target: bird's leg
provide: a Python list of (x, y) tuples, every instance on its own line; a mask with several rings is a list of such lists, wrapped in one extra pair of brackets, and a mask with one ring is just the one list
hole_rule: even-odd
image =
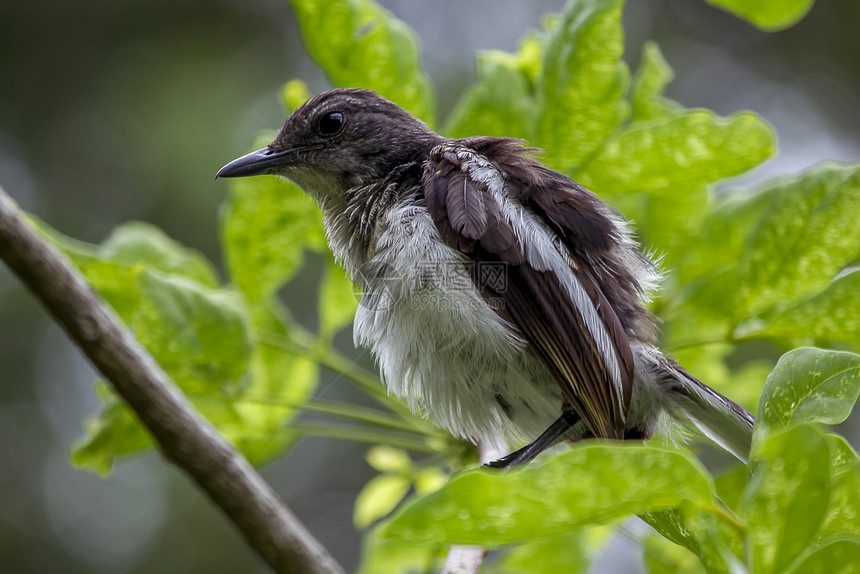
[(528, 463), (546, 449), (558, 442), (581, 419), (574, 411), (566, 411), (533, 442), (496, 460), (484, 464), (484, 466), (495, 468), (509, 468)]

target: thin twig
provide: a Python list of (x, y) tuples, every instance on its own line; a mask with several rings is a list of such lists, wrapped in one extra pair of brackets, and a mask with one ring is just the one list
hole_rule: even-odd
[(190, 403), (159, 366), (63, 256), (26, 224), (12, 199), (0, 188), (0, 257), (44, 305), (95, 367), (113, 386), (152, 434), (165, 458), (186, 472), (213, 501), (227, 514), (255, 550), (279, 573), (339, 574), (343, 571), (326, 549), (310, 534), (245, 458), (224, 441), (214, 427), (198, 415)]
[(413, 414), (407, 405), (388, 394), (377, 377), (356, 365), (351, 361), (333, 349), (322, 350), (316, 344), (316, 339), (311, 335), (298, 326), (294, 326), (293, 331), (289, 337), (271, 332), (261, 332), (257, 334), (257, 342), (292, 353), (315, 362), (321, 366), (354, 382), (364, 391), (382, 405), (400, 416), (408, 423), (420, 431), (428, 433), (438, 433), (436, 429)]
[(437, 431), (418, 429), (413, 425), (406, 422), (403, 418), (375, 409), (344, 403), (322, 399), (313, 399), (309, 401), (292, 401), (280, 399), (275, 395), (270, 396), (261, 394), (231, 396), (227, 394), (186, 393), (196, 401), (208, 401), (235, 404), (254, 404), (267, 407), (278, 408), (289, 408), (301, 412), (310, 412), (324, 414), (399, 431), (415, 433), (445, 441), (449, 438)]
[(706, 339), (686, 341), (670, 346), (669, 351), (674, 352), (683, 349), (700, 346), (707, 346), (719, 344), (728, 344), (736, 342), (727, 336), (725, 337), (721, 337)]
[(423, 436), (415, 438), (387, 432), (383, 432), (365, 427), (364, 428), (354, 425), (341, 425), (329, 423), (297, 423), (286, 426), (285, 431), (304, 435), (346, 440), (377, 445), (384, 444), (417, 452), (436, 453), (440, 451), (431, 444)]

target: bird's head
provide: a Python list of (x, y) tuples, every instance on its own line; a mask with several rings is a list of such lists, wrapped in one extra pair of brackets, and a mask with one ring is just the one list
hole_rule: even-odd
[(432, 147), (444, 139), (401, 108), (370, 90), (341, 88), (322, 93), (310, 99), (293, 112), (274, 141), (265, 148), (238, 158), (222, 168), (215, 177), (238, 177), (265, 174), (278, 175), (292, 180), (321, 203), (327, 203), (348, 189), (383, 178), (399, 165), (424, 158)]

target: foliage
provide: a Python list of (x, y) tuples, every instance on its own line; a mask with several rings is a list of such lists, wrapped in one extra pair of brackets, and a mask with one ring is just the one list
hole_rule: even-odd
[[(775, 152), (775, 137), (767, 123), (751, 111), (721, 117), (709, 110), (689, 109), (662, 96), (673, 72), (655, 44), (648, 44), (634, 74), (623, 61), (622, 0), (578, 0), (523, 39), (516, 53), (487, 52), (477, 55), (477, 78), (442, 125), (450, 137), (483, 134), (521, 137), (546, 150), (545, 161), (582, 182), (636, 221), (641, 242), (663, 256), (670, 274), (653, 310), (665, 320), (663, 346), (700, 378), (758, 412), (750, 470), (737, 468), (715, 479), (685, 447), (584, 444), (508, 475), (478, 469), (448, 476), (475, 463), (473, 450), (425, 424), (385, 393), (375, 376), (355, 368), (332, 347), (332, 337), (349, 324), (357, 302), (350, 285), (327, 252), (317, 207), (294, 185), (268, 176), (234, 181), (220, 220), (227, 279), (223, 280), (206, 259), (144, 223), (125, 224), (99, 245), (82, 244), (33, 221), (73, 261), (208, 419), (258, 465), (283, 455), (298, 435), (312, 433), (373, 443), (367, 461), (382, 474), (371, 480), (356, 501), (355, 524), (364, 529), (393, 512), (393, 516), (367, 532), (361, 572), (422, 572), (440, 560), (448, 543), (479, 544), (502, 551), (486, 565), (487, 572), (583, 572), (625, 519), (638, 514), (655, 532), (641, 538), (644, 562), (650, 572), (838, 572), (860, 557), (860, 460), (847, 442), (821, 425), (837, 424), (849, 416), (860, 392), (860, 325), (860, 270), (852, 270), (860, 252), (860, 164), (822, 164), (798, 176), (715, 196), (713, 184), (753, 169)], [(371, 0), (292, 0), (308, 52), (336, 84), (373, 88), (433, 125), (436, 95), (422, 67), (415, 33)], [(96, 387), (103, 406), (72, 453), (74, 463), (106, 474), (118, 458), (139, 454), (152, 445), (130, 412), (103, 384)], [(276, 293), (301, 270), (308, 251), (322, 255), (324, 270), (318, 289), (319, 331), (312, 334), (298, 325)], [(811, 1), (711, 0), (765, 28), (783, 27), (803, 16)], [(378, 402), (376, 410), (313, 399), (320, 365), (344, 375)], [(292, 80), (281, 94), (288, 110), (308, 96), (303, 83)], [(342, 422), (316, 426), (293, 421), (300, 409), (325, 414)], [(433, 455), (417, 462), (406, 451)]]
[(814, 0), (706, 0), (707, 2), (748, 20), (761, 29), (774, 31), (783, 29), (792, 26), (805, 16), (814, 4)]

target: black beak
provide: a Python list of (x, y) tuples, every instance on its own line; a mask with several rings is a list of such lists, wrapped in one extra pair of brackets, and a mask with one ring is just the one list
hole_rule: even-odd
[(274, 173), (275, 169), (292, 163), (295, 159), (295, 152), (299, 150), (295, 148), (280, 151), (264, 148), (245, 155), (234, 160), (220, 169), (216, 175), (216, 179), (221, 178), (241, 177)]

